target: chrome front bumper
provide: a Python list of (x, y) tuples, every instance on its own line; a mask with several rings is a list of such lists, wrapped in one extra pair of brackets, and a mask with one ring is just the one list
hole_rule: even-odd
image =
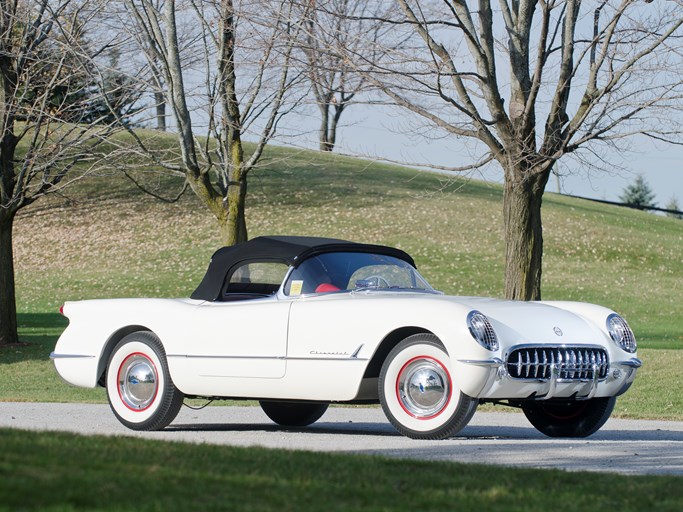
[(545, 400), (561, 397), (577, 400), (587, 400), (593, 398), (602, 386), (608, 392), (606, 396), (618, 396), (627, 390), (634, 380), (637, 369), (642, 366), (642, 361), (635, 357), (628, 360), (611, 362), (606, 376), (601, 379), (596, 364), (591, 374), (593, 378), (583, 378), (569, 379), (560, 377), (564, 369), (557, 363), (552, 364), (549, 378), (515, 378), (510, 375), (506, 366), (506, 362), (499, 358), (494, 358), (483, 360), (459, 360), (458, 362), (487, 370), (488, 376), (476, 397), (482, 399), (490, 398), (501, 399), (507, 398)]

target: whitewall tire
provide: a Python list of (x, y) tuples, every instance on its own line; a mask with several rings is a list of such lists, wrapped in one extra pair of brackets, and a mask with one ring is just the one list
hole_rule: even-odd
[(115, 347), (110, 357), (107, 369), (106, 382), (107, 395), (111, 409), (122, 424), (133, 430), (160, 430), (170, 424), (177, 415), (183, 402), (183, 394), (175, 388), (170, 376), (163, 346), (157, 337), (152, 332), (143, 331), (133, 333), (123, 338)]
[(455, 435), (467, 424), (476, 410), (477, 400), (463, 394), (457, 384), (457, 376), (452, 375), (450, 360), (448, 355), (438, 338), (430, 334), (418, 334), (409, 337), (398, 344), (389, 354), (382, 367), (379, 380), (379, 396), (382, 407), (388, 419), (401, 434), (416, 439), (442, 439)]

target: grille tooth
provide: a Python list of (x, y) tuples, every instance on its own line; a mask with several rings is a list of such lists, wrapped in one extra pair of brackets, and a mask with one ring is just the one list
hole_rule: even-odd
[(606, 376), (608, 363), (607, 360), (607, 355), (602, 353), (600, 354), (601, 362), (601, 377), (604, 373)]
[(513, 349), (508, 357), (507, 366), (510, 377), (516, 379), (547, 380), (551, 378), (551, 369), (555, 364), (559, 368), (559, 380), (593, 380), (597, 371), (597, 379), (605, 379), (608, 369), (608, 357), (604, 349), (597, 347), (586, 347), (582, 346), (572, 347), (546, 347), (532, 346)]
[(574, 371), (576, 367), (576, 354), (572, 351), (566, 350), (567, 361), (569, 361), (567, 374), (564, 378), (573, 379), (574, 377)]
[(532, 353), (529, 353), (529, 362), (528, 373), (528, 377), (531, 378), (533, 377), (534, 366), (535, 364), (533, 358)]
[(585, 378), (585, 368), (584, 363), (583, 352), (578, 350), (577, 357), (578, 373), (577, 378), (581, 379)]
[(568, 358), (566, 351), (558, 350), (559, 372), (559, 378), (566, 378), (566, 368), (569, 363)]
[(541, 377), (545, 379), (546, 378), (548, 378), (549, 370), (549, 368), (547, 356), (547, 352), (543, 350), (543, 371)]
[(564, 378), (573, 378), (573, 369), (575, 366), (575, 360), (572, 359), (573, 353), (566, 349), (565, 352), (565, 359), (567, 362), (567, 369)]

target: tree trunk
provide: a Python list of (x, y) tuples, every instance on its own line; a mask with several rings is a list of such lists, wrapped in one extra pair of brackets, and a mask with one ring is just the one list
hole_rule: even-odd
[(330, 144), (329, 133), (329, 103), (319, 105), (321, 113), (321, 123), (319, 133), (319, 147), (321, 151), (329, 152), (333, 150), (334, 143)]
[(16, 311), (15, 284), (13, 260), (12, 232), (14, 217), (14, 213), (4, 212), (0, 212), (0, 300), (2, 304), (0, 306), (0, 345), (10, 344), (18, 342)]
[(163, 92), (156, 92), (154, 93), (156, 108), (156, 118), (157, 130), (166, 131), (166, 108), (165, 97)]
[(245, 213), (245, 206), (247, 190), (247, 176), (249, 169), (245, 167), (243, 146), (241, 141), (242, 127), (242, 117), (236, 89), (235, 44), (235, 28), (236, 16), (233, 0), (222, 0), (220, 8), (220, 28), (221, 38), (218, 57), (218, 67), (220, 78), (219, 91), (222, 108), (221, 124), (223, 133), (222, 148), (224, 163), (227, 167), (227, 188), (223, 202), (223, 207), (226, 213), (225, 222), (221, 222), (221, 229), (226, 245), (231, 246), (247, 241), (247, 233)]
[(342, 114), (346, 106), (346, 103), (339, 103), (334, 106), (334, 114), (332, 118), (328, 132), (328, 139), (329, 151), (333, 151), (336, 144), (336, 136), (338, 124)]
[(247, 184), (247, 177), (243, 173), (239, 178), (230, 181), (224, 202), (227, 212), (225, 222), (221, 224), (221, 230), (223, 234), (223, 239), (226, 245), (230, 246), (245, 242), (247, 241), (248, 237), (245, 212), (246, 208)]
[[(325, 104), (324, 106), (320, 105), (321, 117), (321, 125), (319, 135), (320, 151), (332, 152), (334, 150), (336, 143), (336, 134), (339, 121), (345, 107), (345, 105), (335, 104), (336, 105)], [(329, 110), (331, 106), (334, 108), (334, 115), (330, 117)]]
[(549, 176), (549, 171), (534, 173), (528, 171), (524, 173), (518, 173), (514, 178), (506, 177), (504, 192), (504, 225), (506, 253), (505, 276), (505, 298), (517, 300), (541, 300), (541, 283), (543, 244), (541, 210), (543, 193)]

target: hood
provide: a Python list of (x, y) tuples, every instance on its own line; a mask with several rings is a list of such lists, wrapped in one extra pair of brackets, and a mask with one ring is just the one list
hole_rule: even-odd
[(488, 317), (500, 339), (512, 344), (531, 343), (585, 344), (604, 343), (606, 334), (601, 331), (595, 324), (583, 316), (557, 306), (545, 303), (503, 300), (474, 297), (448, 297), (448, 299), (459, 303), (472, 309), (480, 311)]

